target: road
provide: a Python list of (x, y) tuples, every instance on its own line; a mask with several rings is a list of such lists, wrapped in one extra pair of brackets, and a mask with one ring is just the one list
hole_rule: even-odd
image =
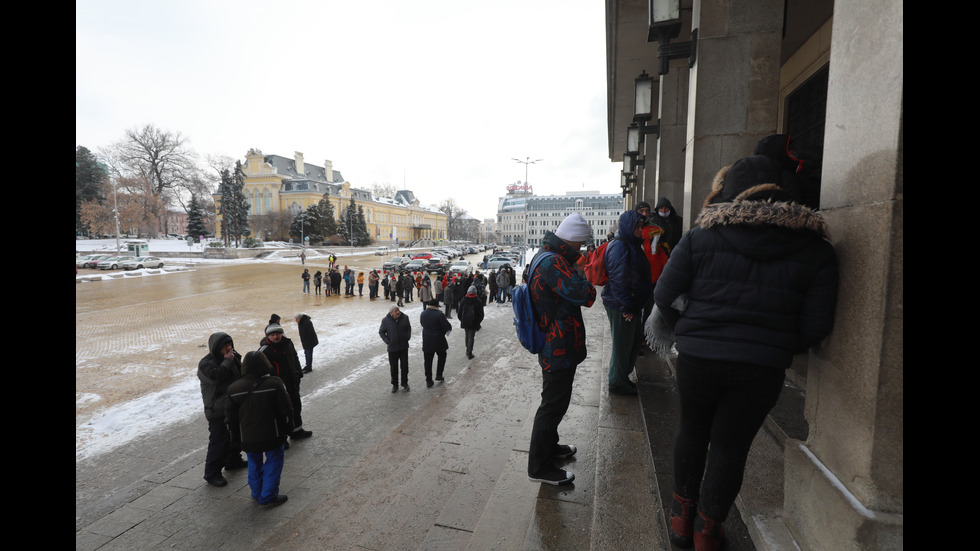
[[(513, 345), (512, 334), (512, 310), (509, 306), (487, 305), (484, 329), (477, 334), (474, 360), (466, 360), (459, 320), (454, 319), (445, 382), (427, 390), (422, 369), (420, 314), (422, 307), (417, 301), (402, 308), (414, 325), (410, 358), (410, 391), (391, 394), (386, 349), (376, 331), (393, 302), (381, 300), (370, 301), (365, 287), (363, 297), (326, 296), (302, 293), (302, 269), (325, 270), (327, 262), (287, 263), (279, 262), (226, 265), (198, 265), (179, 272), (76, 284), (76, 501), (89, 504), (76, 510), (79, 527), (111, 510), (115, 501), (138, 489), (145, 471), (122, 466), (123, 458), (143, 448), (156, 451), (147, 465), (164, 472), (191, 458), (202, 460), (207, 433), (195, 377), (197, 363), (206, 352), (207, 337), (216, 330), (230, 333), (240, 354), (257, 348), (271, 313), (282, 315), (286, 335), (300, 347), (294, 313), (309, 313), (321, 341), (314, 354), (314, 371), (302, 378), (305, 428), (315, 431), (313, 438), (296, 446), (326, 457), (345, 455), (352, 462), (431, 400), (443, 398), (470, 367), (507, 361), (511, 355), (528, 364), (534, 358)], [(94, 446), (100, 453), (90, 452), (99, 436), (86, 431), (92, 418), (173, 388), (184, 389), (177, 406), (156, 419), (131, 442), (119, 447)], [(365, 256), (350, 265), (357, 271), (366, 271), (384, 259)], [(104, 463), (120, 460), (115, 476), (105, 479)], [(483, 254), (470, 256), (474, 262)]]

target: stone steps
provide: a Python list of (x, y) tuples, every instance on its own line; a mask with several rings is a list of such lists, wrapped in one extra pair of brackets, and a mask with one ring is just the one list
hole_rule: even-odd
[[(666, 526), (657, 489), (653, 462), (637, 397), (610, 396), (605, 389), (609, 350), (609, 332), (600, 301), (593, 308), (585, 311), (589, 333), (589, 358), (577, 368), (573, 398), (560, 430), (563, 442), (575, 444), (579, 449), (574, 461), (567, 461), (564, 467), (577, 475), (572, 485), (560, 486), (530, 483), (526, 476), (527, 449), (530, 436), (530, 425), (508, 459), (466, 548), (470, 550), (595, 549), (668, 549)], [(528, 414), (529, 423), (538, 405), (533, 399)]]

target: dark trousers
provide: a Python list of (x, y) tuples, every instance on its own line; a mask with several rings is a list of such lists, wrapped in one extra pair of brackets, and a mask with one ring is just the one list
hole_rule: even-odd
[(400, 369), (400, 380), (402, 386), (408, 386), (408, 349), (401, 349), (403, 350), (391, 351), (388, 352), (392, 385), (399, 385), (399, 367)]
[(540, 404), (534, 419), (529, 449), (528, 474), (533, 475), (539, 474), (548, 469), (555, 454), (559, 441), (558, 427), (569, 406), (576, 367), (571, 367), (553, 372), (549, 371), (542, 371), (543, 381)]
[(447, 352), (444, 348), (443, 350), (423, 350), (424, 364), (424, 369), (425, 377), (427, 382), (432, 382), (432, 365), (434, 356), (438, 357), (436, 376), (442, 378), (447, 358)]
[(228, 465), (230, 461), (236, 457), (240, 459), (240, 446), (232, 446), (229, 430), (222, 419), (208, 420), (209, 440), (206, 454), (204, 479), (209, 479), (214, 476), (221, 474), (222, 469)]
[(298, 430), (302, 428), (303, 423), (301, 413), (302, 408), (298, 381), (293, 388), (288, 388), (287, 390), (293, 410), (294, 417), (293, 430)]
[(312, 369), (313, 357), (313, 349), (311, 348), (309, 349), (304, 349), (305, 359), (306, 359), (306, 363), (305, 367)]
[(476, 329), (464, 329), (465, 345), (467, 353), (472, 353), (474, 347), (474, 343), (475, 339)]
[(680, 399), (680, 424), (674, 451), (675, 492), (681, 497), (698, 501), (698, 507), (708, 518), (721, 522), (725, 520), (742, 484), (746, 459), (753, 440), (769, 412), (777, 402), (785, 377), (785, 370), (751, 364), (702, 359), (679, 353), (677, 361), (677, 381)]

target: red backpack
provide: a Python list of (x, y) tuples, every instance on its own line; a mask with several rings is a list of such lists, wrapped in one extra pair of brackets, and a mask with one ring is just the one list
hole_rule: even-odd
[(586, 259), (586, 264), (584, 270), (586, 277), (591, 284), (595, 286), (604, 286), (608, 281), (604, 261), (604, 257), (605, 251), (610, 241), (607, 241), (591, 252)]

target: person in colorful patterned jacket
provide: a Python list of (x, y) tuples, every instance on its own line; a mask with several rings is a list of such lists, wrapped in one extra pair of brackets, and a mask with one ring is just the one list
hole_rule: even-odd
[(538, 362), (542, 369), (543, 382), (540, 405), (534, 419), (529, 450), (528, 471), (529, 480), (554, 485), (571, 483), (575, 475), (555, 466), (552, 460), (568, 458), (578, 451), (574, 445), (559, 444), (558, 426), (568, 409), (576, 367), (586, 358), (585, 327), (580, 307), (591, 307), (596, 297), (596, 288), (585, 278), (579, 250), (591, 234), (588, 224), (580, 214), (573, 213), (564, 219), (554, 233), (546, 232), (538, 255), (547, 255), (538, 264), (528, 278), (528, 287), (539, 325), (546, 334), (546, 344), (538, 356)]

